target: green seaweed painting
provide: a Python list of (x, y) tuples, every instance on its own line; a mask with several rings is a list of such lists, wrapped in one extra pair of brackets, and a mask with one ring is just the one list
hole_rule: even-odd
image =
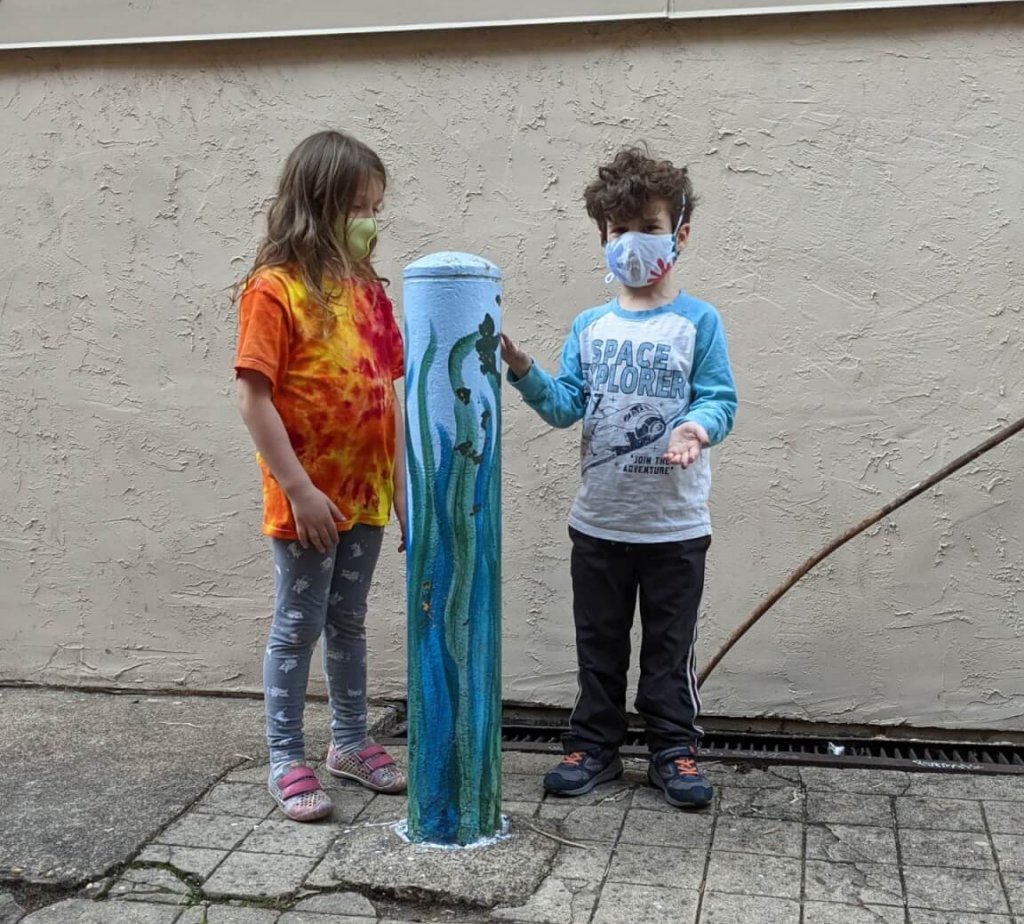
[[(442, 287), (435, 277), (426, 281), (446, 293), (446, 312), (416, 315), (407, 274), (406, 321), (406, 419), (407, 493), (410, 511), (407, 580), (409, 667), (409, 835), (412, 840), (466, 846), (493, 835), (501, 829), (500, 720), (501, 517), (499, 326), (495, 319), (500, 300), (494, 278), (472, 279), (469, 293), (463, 279)], [(459, 331), (459, 316), (452, 317), (452, 284), (467, 304), (474, 325), (467, 334)], [(438, 298), (440, 293), (428, 290), (422, 300)], [(491, 308), (481, 314), (481, 303)]]

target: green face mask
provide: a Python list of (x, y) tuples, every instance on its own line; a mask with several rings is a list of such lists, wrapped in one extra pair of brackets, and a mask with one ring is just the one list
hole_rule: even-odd
[(360, 261), (365, 260), (370, 254), (373, 244), (377, 237), (378, 231), (376, 218), (353, 218), (348, 221), (346, 231), (346, 241), (352, 257)]

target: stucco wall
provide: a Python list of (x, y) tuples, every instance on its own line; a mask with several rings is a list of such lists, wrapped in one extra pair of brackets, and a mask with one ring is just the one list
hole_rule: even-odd
[[(1023, 411), (1024, 345), (1021, 329), (1024, 180), (1024, 5), (730, 20), (698, 24), (531, 28), (476, 33), (0, 55), (0, 587), (0, 679), (256, 689), (271, 592), (268, 552), (258, 534), (258, 484), (250, 448), (234, 407), (230, 366), (236, 321), (227, 289), (251, 259), (262, 211), (286, 152), (306, 132), (340, 124), (377, 146), (393, 171), (381, 263), (399, 298), (402, 265), (432, 249), (482, 252), (505, 270), (505, 325), (542, 361), (552, 365), (574, 312), (606, 298), (599, 248), (579, 202), (592, 166), (620, 143), (640, 137), (691, 166), (702, 202), (681, 271), (686, 288), (718, 304), (726, 321), (743, 404), (734, 436), (714, 454), (716, 532), (702, 644), (705, 653), (788, 571), (825, 540)], [(705, 690), (708, 712), (831, 720), (1024, 729), (1024, 467), (1020, 437), (848, 547), (796, 590), (729, 658)], [(505, 423), (505, 697), (567, 705), (575, 692), (564, 517), (576, 480), (576, 433), (551, 432), (507, 392)], [(373, 692), (384, 695), (404, 690), (403, 588), (394, 539), (381, 566), (372, 622)]]

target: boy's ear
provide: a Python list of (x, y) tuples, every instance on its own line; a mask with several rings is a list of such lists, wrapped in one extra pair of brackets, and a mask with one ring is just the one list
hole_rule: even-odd
[(684, 249), (689, 239), (691, 227), (688, 222), (681, 225), (678, 230), (676, 236), (676, 243), (677, 251), (680, 252)]

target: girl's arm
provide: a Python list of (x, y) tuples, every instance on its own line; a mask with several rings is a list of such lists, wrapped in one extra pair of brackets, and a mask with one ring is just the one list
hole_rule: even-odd
[(395, 424), (396, 442), (395, 463), (393, 480), (394, 490), (393, 504), (401, 531), (401, 541), (398, 551), (404, 551), (407, 543), (406, 473), (405, 468), (405, 445), (404, 416), (402, 407), (399, 401), (398, 389), (395, 385)]
[(322, 555), (335, 546), (338, 540), (337, 523), (346, 519), (334, 503), (314, 485), (295, 453), (282, 420), (272, 401), (272, 388), (270, 380), (264, 374), (248, 369), (240, 369), (237, 374), (237, 392), (240, 412), (255, 445), (276, 480), (287, 496), (292, 509), (299, 541), (304, 548), (313, 545)]

